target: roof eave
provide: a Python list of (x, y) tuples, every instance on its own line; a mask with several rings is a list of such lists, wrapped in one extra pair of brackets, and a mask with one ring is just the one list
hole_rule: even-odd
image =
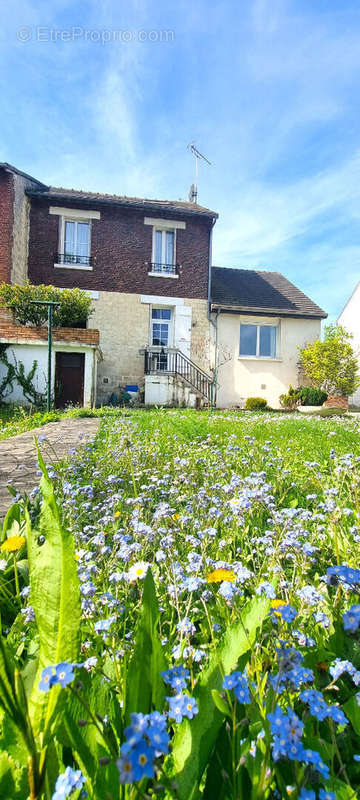
[(151, 210), (164, 212), (176, 215), (183, 214), (189, 216), (196, 216), (205, 217), (211, 220), (216, 220), (219, 216), (217, 212), (210, 210), (178, 208), (170, 208), (163, 204), (139, 199), (139, 202), (128, 200), (109, 198), (95, 198), (75, 196), (72, 197), (66, 194), (54, 193), (46, 192), (46, 194), (42, 192), (29, 189), (25, 193), (31, 197), (37, 197), (44, 200), (63, 201), (74, 203), (81, 203), (103, 205), (113, 205), (121, 207), (138, 209), (139, 210)]
[(30, 175), (20, 170), (7, 162), (0, 162), (0, 169), (4, 169), (4, 171), (14, 174), (20, 175), (26, 179), (30, 180), (35, 183), (42, 188), (43, 191), (48, 191), (49, 187), (37, 179)]
[(319, 312), (312, 312), (307, 313), (300, 310), (286, 310), (273, 307), (260, 307), (220, 303), (212, 302), (210, 307), (212, 311), (222, 311), (236, 313), (242, 313), (262, 315), (267, 315), (287, 317), (307, 318), (318, 319), (318, 318), (323, 319), (327, 318), (327, 313), (320, 309)]

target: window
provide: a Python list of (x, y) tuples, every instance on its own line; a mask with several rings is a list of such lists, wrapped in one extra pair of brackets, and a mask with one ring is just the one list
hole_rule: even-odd
[(90, 250), (90, 222), (70, 220), (64, 219), (64, 263), (89, 264)]
[(164, 266), (169, 267), (173, 267), (175, 263), (175, 231), (173, 230), (155, 229), (153, 261), (155, 263), (155, 267), (160, 267)]
[(277, 327), (269, 325), (240, 324), (240, 356), (246, 357), (269, 358), (276, 358), (277, 354)]
[(92, 270), (91, 241), (91, 228), (93, 220), (100, 220), (100, 212), (95, 210), (87, 209), (78, 209), (54, 206), (50, 206), (49, 210), (49, 214), (58, 216), (59, 220), (59, 237), (58, 252), (54, 254), (54, 266), (72, 268), (84, 270)]
[(152, 345), (155, 346), (168, 347), (169, 345), (170, 332), (171, 314), (171, 310), (163, 308), (152, 309)]

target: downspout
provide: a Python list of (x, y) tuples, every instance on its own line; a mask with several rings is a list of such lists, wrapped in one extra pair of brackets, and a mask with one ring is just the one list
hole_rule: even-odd
[(208, 320), (215, 329), (215, 352), (214, 375), (214, 393), (212, 397), (212, 406), (216, 407), (217, 379), (217, 358), (218, 336), (218, 331), (217, 322), (219, 311), (217, 313), (215, 322), (211, 315), (211, 280), (212, 258), (212, 240), (213, 228), (217, 218), (213, 218), (209, 236), (209, 255), (208, 278), (208, 301), (207, 314)]

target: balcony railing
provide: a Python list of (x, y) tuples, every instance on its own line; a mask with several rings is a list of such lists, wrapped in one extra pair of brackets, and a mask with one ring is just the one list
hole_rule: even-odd
[(173, 275), (177, 275), (179, 270), (177, 264), (170, 264), (155, 262), (151, 262), (149, 265), (149, 274)]
[(93, 266), (93, 256), (84, 256), (75, 254), (61, 253), (54, 253), (54, 263), (58, 264), (69, 265), (89, 266)]
[(198, 393), (203, 396), (209, 405), (212, 404), (214, 396), (214, 378), (207, 374), (178, 349), (155, 346), (150, 346), (145, 349), (145, 375), (158, 374), (169, 374), (178, 376)]

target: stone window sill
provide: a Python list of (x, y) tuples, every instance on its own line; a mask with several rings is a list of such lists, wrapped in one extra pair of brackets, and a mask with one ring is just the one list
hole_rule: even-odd
[(259, 362), (257, 361), (274, 362), (281, 362), (284, 360), (283, 359), (279, 357), (271, 358), (273, 357), (257, 356), (238, 356), (238, 360), (241, 361), (252, 361)]
[(157, 272), (148, 272), (148, 275), (154, 277), (169, 278), (174, 279), (178, 279), (180, 275), (176, 274), (169, 274)]
[(93, 271), (93, 267), (89, 265), (73, 264), (62, 264), (54, 263), (54, 268), (59, 268), (61, 269), (72, 270)]

